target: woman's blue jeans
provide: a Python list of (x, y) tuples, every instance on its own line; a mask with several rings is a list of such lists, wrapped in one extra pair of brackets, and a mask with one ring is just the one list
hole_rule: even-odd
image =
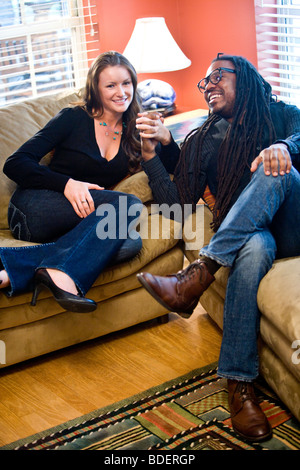
[(16, 191), (11, 200), (8, 217), (11, 230), (15, 238), (42, 244), (22, 247), (6, 248), (0, 248), (0, 257), (4, 268), (8, 273), (11, 284), (9, 295), (31, 290), (33, 286), (32, 282), (36, 269), (41, 267), (58, 269), (63, 271), (73, 279), (80, 292), (85, 295), (98, 276), (109, 263), (116, 263), (133, 257), (139, 252), (143, 242), (135, 230), (142, 208), (142, 202), (135, 196), (114, 191), (98, 190), (90, 190), (95, 204), (96, 210), (83, 219), (77, 216), (72, 206), (63, 194), (54, 191), (29, 189)]
[(252, 381), (258, 376), (258, 361), (257, 338), (259, 330), (260, 315), (257, 304), (257, 293), (259, 284), (264, 275), (269, 271), (275, 259), (300, 255), (300, 175), (293, 167), (290, 173), (283, 176), (266, 176), (261, 164), (251, 180), (227, 215), (217, 232), (212, 238), (209, 244), (201, 250), (200, 254), (212, 258), (220, 264), (231, 268), (227, 286), (224, 310), (223, 336), (219, 361), (218, 372), (220, 376), (238, 380)]

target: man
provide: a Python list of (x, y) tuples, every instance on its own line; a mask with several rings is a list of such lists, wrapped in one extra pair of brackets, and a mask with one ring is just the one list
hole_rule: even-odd
[(229, 402), (233, 429), (249, 441), (261, 441), (271, 436), (270, 426), (255, 397), (253, 383), (258, 374), (257, 336), (259, 329), (259, 313), (256, 299), (259, 282), (271, 267), (275, 257), (300, 256), (300, 176), (298, 171), (300, 167), (300, 110), (294, 106), (276, 102), (272, 96), (270, 86), (247, 60), (241, 57), (218, 54), (207, 71), (207, 76), (199, 82), (198, 87), (204, 95), (210, 111), (209, 117), (202, 127), (189, 135), (184, 142), (174, 174), (173, 182), (155, 152), (156, 144), (175, 146), (171, 136), (159, 120), (149, 119), (143, 114), (137, 121), (137, 126), (140, 130), (143, 144), (143, 167), (149, 178), (149, 182), (157, 203), (196, 203), (201, 197), (205, 199), (205, 193), (208, 187), (215, 199), (213, 210), (213, 227), (216, 232), (208, 246), (201, 250), (198, 259), (181, 272), (165, 277), (155, 276), (148, 273), (140, 273), (137, 278), (153, 297), (171, 311), (190, 315), (202, 294), (214, 280), (214, 274), (223, 265), (231, 268), (227, 286), (224, 313), (223, 337), (218, 370), (219, 375), (228, 379)]

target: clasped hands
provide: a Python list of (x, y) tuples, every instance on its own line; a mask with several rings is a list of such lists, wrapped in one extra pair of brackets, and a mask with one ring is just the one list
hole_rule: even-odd
[(153, 111), (147, 112), (139, 113), (136, 122), (136, 128), (139, 130), (140, 134), (142, 149), (142, 156), (144, 160), (149, 160), (155, 156), (155, 148), (159, 142), (163, 145), (168, 145), (171, 141), (171, 136), (170, 132), (164, 125), (164, 119), (161, 113)]

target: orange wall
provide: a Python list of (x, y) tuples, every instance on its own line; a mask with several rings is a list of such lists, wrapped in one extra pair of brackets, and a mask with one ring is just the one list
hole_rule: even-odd
[(166, 81), (174, 87), (177, 95), (176, 103), (178, 107), (190, 109), (201, 107), (206, 107), (203, 97), (196, 88), (197, 82), (205, 75), (212, 59), (220, 52), (244, 56), (257, 66), (257, 58), (255, 27), (254, 0), (111, 0), (96, 0), (97, 5), (100, 40), (100, 51), (113, 50), (123, 52), (132, 32), (137, 18), (156, 16), (164, 17), (167, 25), (174, 38), (185, 54), (193, 62), (189, 68), (180, 71), (155, 74), (139, 74), (139, 81), (149, 78), (155, 78)]

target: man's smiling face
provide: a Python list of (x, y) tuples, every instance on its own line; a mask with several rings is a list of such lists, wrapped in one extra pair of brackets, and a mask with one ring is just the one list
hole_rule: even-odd
[[(230, 122), (232, 121), (236, 94), (236, 74), (224, 71), (222, 71), (222, 79), (215, 85), (209, 81), (205, 88), (204, 95), (206, 101), (211, 112), (219, 115)], [(216, 69), (220, 67), (228, 68), (234, 70), (234, 66), (232, 62), (227, 60), (219, 60), (212, 63), (207, 72), (207, 77)]]

